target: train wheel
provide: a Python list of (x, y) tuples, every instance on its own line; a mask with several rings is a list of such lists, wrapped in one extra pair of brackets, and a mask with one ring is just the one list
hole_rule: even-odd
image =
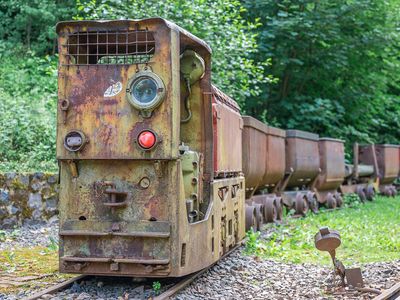
[(329, 209), (333, 209), (337, 207), (337, 203), (336, 200), (330, 192), (327, 197), (327, 203), (326, 201), (327, 206)]
[(277, 209), (275, 203), (276, 198), (268, 197), (267, 197), (264, 202), (265, 204), (265, 221), (268, 223), (272, 223), (276, 221), (277, 219)]
[(255, 207), (251, 205), (246, 205), (245, 210), (245, 225), (246, 231), (247, 231), (251, 229), (255, 232), (257, 230), (257, 226), (256, 211)]
[(366, 198), (367, 200), (372, 201), (374, 200), (375, 192), (374, 187), (371, 185), (369, 185), (366, 190), (366, 194), (365, 192)]
[(256, 227), (258, 231), (260, 231), (263, 223), (264, 223), (264, 206), (263, 204), (253, 203), (252, 205), (255, 207), (256, 211), (256, 220), (257, 222)]
[(295, 208), (296, 214), (304, 216), (308, 211), (309, 207), (308, 206), (308, 202), (306, 196), (302, 195), (303, 194), (298, 193), (296, 197), (295, 204)]
[(364, 190), (360, 185), (359, 187), (358, 187), (356, 192), (359, 197), (360, 200), (363, 204), (366, 200), (366, 196)]
[(315, 194), (310, 192), (309, 194), (308, 192), (307, 198), (309, 207), (313, 213), (318, 213), (319, 208), (319, 204), (317, 198)]
[(343, 203), (343, 200), (340, 193), (335, 193), (335, 196), (337, 207), (342, 207)]
[(277, 220), (282, 220), (283, 218), (283, 201), (281, 197), (276, 197), (275, 200), (276, 200), (275, 202), (277, 214)]

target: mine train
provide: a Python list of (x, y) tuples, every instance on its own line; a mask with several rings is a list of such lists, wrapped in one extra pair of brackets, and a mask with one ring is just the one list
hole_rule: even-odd
[(332, 208), (343, 205), (342, 193), (357, 193), (362, 200), (372, 200), (375, 193), (379, 191), (387, 195), (396, 194), (392, 184), (399, 172), (399, 147), (392, 145), (354, 145), (354, 164), (345, 165), (343, 141), (297, 130), (286, 130), (270, 127), (250, 116), (242, 116), (236, 102), (211, 84), (211, 49), (205, 42), (176, 25), (161, 18), (138, 20), (96, 21), (77, 21), (61, 22), (57, 26), (59, 56), (57, 134), (57, 157), (60, 169), (60, 239), (59, 264), (61, 272), (100, 275), (144, 277), (179, 277), (202, 269), (216, 262), (245, 237), (246, 230), (259, 228), (263, 222), (273, 222), (282, 218), (283, 206), (292, 209), (298, 214), (305, 214), (309, 209), (315, 211), (322, 205)]

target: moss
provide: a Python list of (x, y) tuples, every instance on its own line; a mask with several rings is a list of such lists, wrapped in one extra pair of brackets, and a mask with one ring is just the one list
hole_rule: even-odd
[(21, 182), (20, 181), (18, 177), (17, 177), (13, 179), (10, 184), (10, 188), (22, 190), (28, 190), (29, 188), (30, 187), (26, 185)]
[(0, 275), (3, 274), (8, 277), (12, 278), (16, 278), (24, 276), (39, 276), (39, 278), (35, 280), (24, 282), (24, 285), (16, 287), (0, 287), (0, 293), (15, 293), (21, 290), (26, 290), (34, 287), (37, 288), (43, 287), (61, 280), (71, 277), (71, 275), (61, 274), (58, 273), (58, 251), (43, 247), (36, 247), (32, 248), (22, 248), (11, 251), (10, 250), (0, 251)]

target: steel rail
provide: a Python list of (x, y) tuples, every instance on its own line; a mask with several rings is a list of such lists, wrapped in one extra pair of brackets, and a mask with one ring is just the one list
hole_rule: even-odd
[(164, 292), (157, 296), (152, 299), (154, 300), (164, 300), (169, 299), (187, 286), (200, 276), (210, 269), (222, 260), (231, 254), (242, 245), (244, 240), (243, 240), (236, 245), (226, 253), (217, 261), (209, 266), (197, 272), (187, 276)]
[(375, 300), (393, 300), (400, 299), (400, 282), (388, 289), (383, 291), (381, 294), (374, 298), (372, 299)]
[(61, 290), (63, 290), (67, 288), (73, 284), (73, 283), (89, 276), (90, 275), (79, 275), (63, 282), (57, 284), (48, 288), (38, 292), (30, 296), (24, 298), (21, 300), (35, 300), (41, 298), (43, 295), (48, 294), (52, 294)]
[[(197, 278), (204, 273), (214, 266), (223, 259), (227, 257), (242, 245), (244, 240), (236, 245), (226, 253), (217, 261), (211, 265), (195, 273), (188, 275), (184, 277), (179, 281), (167, 290), (159, 295), (153, 298), (153, 300), (159, 300), (168, 299), (187, 286)], [(53, 294), (62, 290), (66, 289), (71, 286), (75, 282), (91, 276), (92, 275), (79, 275), (63, 282), (57, 284), (48, 288), (38, 292), (30, 296), (28, 296), (21, 300), (33, 300), (40, 299), (43, 295), (48, 294)]]

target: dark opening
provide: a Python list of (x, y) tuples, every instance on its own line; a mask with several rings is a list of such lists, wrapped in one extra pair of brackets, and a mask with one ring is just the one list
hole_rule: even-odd
[(184, 243), (182, 244), (181, 255), (181, 267), (184, 267), (185, 266), (186, 258), (186, 243)]
[(80, 221), (84, 221), (87, 220), (85, 216), (80, 216), (79, 219)]
[(155, 53), (155, 42), (153, 33), (146, 30), (121, 30), (119, 31), (98, 31), (78, 32), (72, 33), (68, 35), (67, 43), (62, 46), (67, 48), (67, 65), (91, 65), (95, 64), (110, 65), (125, 65), (141, 63), (147, 63)]

